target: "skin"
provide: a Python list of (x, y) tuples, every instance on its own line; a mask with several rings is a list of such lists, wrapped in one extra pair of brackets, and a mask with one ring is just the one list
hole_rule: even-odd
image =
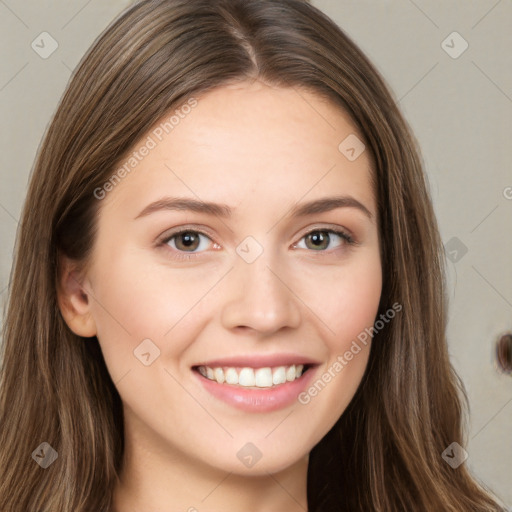
[[(190, 368), (199, 362), (232, 355), (290, 353), (305, 355), (319, 362), (314, 380), (321, 377), (350, 347), (357, 335), (374, 324), (381, 294), (382, 278), (375, 197), (370, 184), (370, 159), (367, 151), (351, 162), (337, 149), (341, 141), (357, 130), (343, 110), (311, 93), (290, 88), (274, 88), (257, 81), (221, 87), (198, 98), (198, 105), (101, 201), (97, 237), (88, 270), (80, 275), (71, 261), (65, 260), (59, 297), (62, 314), (74, 333), (98, 338), (109, 371), (123, 401), (126, 445), (123, 471), (114, 495), (115, 512), (153, 511), (307, 511), (306, 485), (308, 454), (340, 417), (355, 393), (368, 362), (369, 343), (307, 405), (295, 401), (284, 409), (262, 413), (243, 412), (211, 396), (200, 384)], [(135, 219), (147, 205), (165, 196), (179, 196), (227, 204), (233, 211), (231, 219), (189, 211), (163, 210)], [(335, 195), (350, 195), (362, 203), (372, 213), (372, 220), (357, 208), (345, 207), (303, 217), (292, 217), (289, 212), (298, 203)], [(175, 260), (172, 255), (188, 253), (181, 236), (159, 245), (161, 237), (180, 227), (207, 231), (199, 246), (188, 249), (193, 259)], [(351, 246), (334, 234), (317, 250), (307, 233), (329, 229), (347, 230), (359, 244)], [(160, 356), (147, 367), (134, 356), (134, 349), (148, 337), (160, 349)], [(249, 235), (263, 247), (263, 253), (249, 265), (235, 249)], [(236, 453), (249, 441), (263, 454), (251, 469), (240, 462)]]

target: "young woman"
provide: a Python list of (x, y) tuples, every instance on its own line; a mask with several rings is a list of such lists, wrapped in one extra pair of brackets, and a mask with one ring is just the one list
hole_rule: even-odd
[(32, 176), (18, 237), (5, 326), (0, 395), (0, 510), (16, 512), (249, 511), (496, 511), (504, 509), (469, 474), (464, 464), (463, 389), (449, 362), (445, 340), (446, 308), (443, 249), (414, 138), (381, 77), (356, 45), (321, 12), (301, 0), (142, 0), (127, 10), (98, 38), (72, 78), (42, 144)]

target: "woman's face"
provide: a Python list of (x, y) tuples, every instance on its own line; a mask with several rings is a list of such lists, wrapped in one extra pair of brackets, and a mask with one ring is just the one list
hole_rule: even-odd
[(375, 323), (382, 281), (375, 199), (370, 183), (370, 158), (359, 142), (349, 118), (331, 104), (310, 93), (289, 88), (271, 88), (258, 82), (246, 82), (212, 91), (179, 110), (167, 125), (158, 123), (135, 147), (126, 166), (100, 203), (98, 230), (90, 267), (83, 283), (88, 299), (88, 309), (110, 373), (124, 404), (126, 438), (153, 457), (215, 467), (236, 474), (271, 474), (302, 461), (340, 417), (356, 391), (367, 364), (370, 343), (362, 344), (357, 337)]

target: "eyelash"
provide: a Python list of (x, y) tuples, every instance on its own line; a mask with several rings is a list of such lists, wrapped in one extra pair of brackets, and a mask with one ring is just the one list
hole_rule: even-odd
[[(351, 245), (356, 245), (357, 243), (351, 235), (344, 231), (340, 230), (325, 228), (326, 229), (316, 228), (304, 234), (300, 240), (301, 240), (309, 235), (320, 232), (325, 233), (334, 234), (343, 239), (346, 244)], [(165, 249), (169, 241), (183, 233), (190, 233), (199, 234), (204, 236), (211, 240), (211, 236), (203, 231), (195, 229), (185, 228), (186, 229), (181, 229), (165, 236), (158, 244), (160, 246)], [(172, 258), (178, 260), (190, 260), (201, 254), (201, 252), (197, 253), (181, 251), (171, 248), (173, 253)], [(322, 250), (312, 252), (329, 252), (324, 250)]]

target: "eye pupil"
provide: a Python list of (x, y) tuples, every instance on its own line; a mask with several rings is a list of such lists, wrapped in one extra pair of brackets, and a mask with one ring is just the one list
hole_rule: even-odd
[(325, 241), (329, 242), (329, 235), (324, 232), (318, 231), (309, 234), (308, 237), (312, 242), (313, 240), (314, 248), (318, 248), (320, 246), (322, 249), (322, 243), (326, 242)]
[(188, 249), (193, 248), (193, 249), (197, 248), (197, 244), (199, 240), (199, 239), (198, 235), (192, 232), (183, 232), (177, 237), (176, 246), (179, 248), (178, 246), (181, 241), (183, 242), (183, 246)]

